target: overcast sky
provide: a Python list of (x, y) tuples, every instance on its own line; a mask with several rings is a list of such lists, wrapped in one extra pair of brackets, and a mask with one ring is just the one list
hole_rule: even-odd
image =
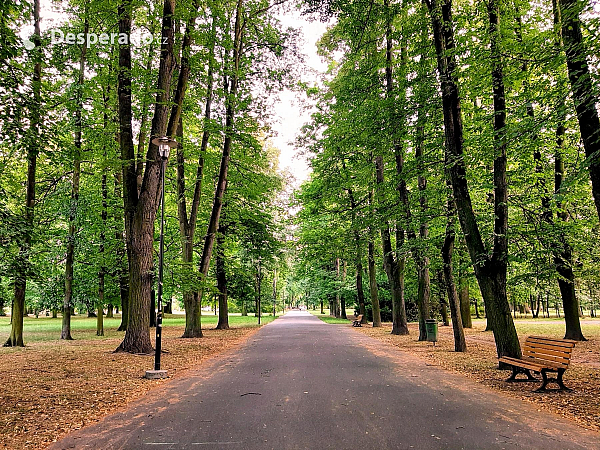
[[(297, 155), (293, 143), (301, 128), (310, 119), (310, 111), (304, 111), (300, 101), (297, 100), (306, 97), (301, 93), (295, 93), (288, 90), (280, 93), (280, 100), (275, 107), (276, 120), (272, 125), (277, 136), (272, 139), (274, 145), (281, 151), (280, 160), (280, 169), (287, 169), (296, 179), (296, 186), (308, 178), (308, 167), (304, 158)], [(326, 72), (327, 65), (317, 54), (316, 43), (326, 30), (327, 25), (318, 21), (309, 22), (296, 11), (279, 16), (285, 27), (293, 27), (301, 30), (304, 38), (304, 44), (302, 48), (306, 61), (307, 69), (311, 70), (318, 74)], [(307, 73), (303, 81), (316, 81), (317, 77)]]

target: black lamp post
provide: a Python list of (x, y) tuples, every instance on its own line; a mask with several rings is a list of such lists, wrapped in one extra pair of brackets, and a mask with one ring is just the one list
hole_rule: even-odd
[(162, 335), (162, 319), (163, 309), (162, 304), (163, 282), (164, 241), (164, 211), (165, 207), (164, 203), (165, 193), (165, 174), (171, 147), (172, 148), (176, 147), (179, 143), (165, 136), (152, 139), (152, 143), (158, 146), (158, 152), (160, 159), (161, 206), (160, 233), (159, 256), (159, 271), (158, 284), (157, 307), (156, 334), (154, 370), (146, 372), (146, 378), (161, 378), (166, 377), (167, 371), (161, 369)]
[(258, 266), (258, 325), (262, 324), (261, 323), (261, 286), (262, 282), (261, 263), (261, 258), (259, 255)]

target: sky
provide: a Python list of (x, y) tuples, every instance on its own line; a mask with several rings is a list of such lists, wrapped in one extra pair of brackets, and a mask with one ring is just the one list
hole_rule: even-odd
[[(305, 158), (297, 154), (294, 144), (295, 139), (304, 124), (310, 120), (310, 111), (305, 111), (300, 101), (306, 95), (298, 93), (286, 90), (279, 95), (279, 101), (275, 104), (273, 128), (277, 135), (271, 139), (273, 143), (281, 152), (279, 160), (280, 170), (286, 170), (294, 176), (296, 186), (308, 178), (309, 169)], [(311, 22), (294, 10), (294, 12), (280, 15), (279, 19), (285, 27), (292, 27), (302, 30), (304, 44), (301, 48), (304, 54), (307, 69), (314, 71), (313, 75), (307, 73), (304, 81), (317, 81), (318, 74), (324, 73), (328, 66), (317, 54), (316, 43), (326, 30), (327, 24), (316, 21)]]

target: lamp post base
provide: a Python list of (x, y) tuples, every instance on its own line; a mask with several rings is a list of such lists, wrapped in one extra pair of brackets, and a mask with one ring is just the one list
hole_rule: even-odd
[(145, 378), (148, 379), (161, 379), (166, 378), (168, 377), (167, 370), (147, 370), (145, 374)]

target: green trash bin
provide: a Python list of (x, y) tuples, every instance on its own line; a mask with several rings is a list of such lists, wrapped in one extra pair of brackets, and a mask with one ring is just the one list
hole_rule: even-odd
[(436, 319), (426, 319), (425, 322), (426, 331), (427, 335), (427, 341), (430, 342), (437, 342), (438, 338), (438, 324)]

